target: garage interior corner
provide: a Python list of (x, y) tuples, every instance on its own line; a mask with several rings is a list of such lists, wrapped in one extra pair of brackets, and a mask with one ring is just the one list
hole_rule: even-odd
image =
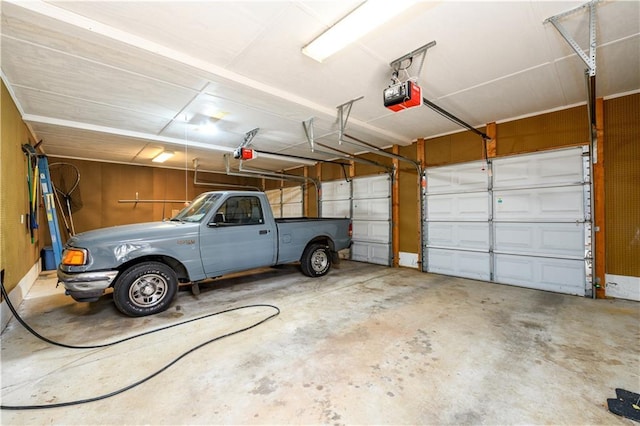
[[(640, 386), (639, 365), (640, 312), (637, 301), (598, 300), (400, 269), (345, 260), (333, 273), (318, 279), (301, 277), (297, 267), (268, 268), (203, 283), (198, 296), (183, 288), (168, 310), (152, 317), (130, 318), (118, 313), (109, 293), (93, 304), (76, 303), (57, 287), (55, 273), (42, 273), (17, 311), (37, 332), (60, 343), (86, 345), (101, 344), (228, 308), (254, 304), (274, 304), (282, 313), (254, 328), (201, 347), (141, 385), (110, 398), (66, 408), (15, 411), (1, 410), (1, 424), (490, 424), (633, 424), (607, 411), (606, 402), (621, 387), (636, 392)], [(274, 313), (264, 306), (226, 313), (105, 348), (76, 350), (52, 346), (34, 337), (13, 318), (2, 334), (2, 405), (54, 404), (96, 397), (127, 386), (159, 370), (179, 356), (203, 342), (257, 322)]]

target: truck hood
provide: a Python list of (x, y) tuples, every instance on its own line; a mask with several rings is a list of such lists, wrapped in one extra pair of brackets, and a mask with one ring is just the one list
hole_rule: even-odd
[(75, 247), (89, 248), (96, 245), (108, 245), (126, 242), (135, 242), (143, 239), (147, 242), (152, 241), (157, 238), (165, 239), (169, 238), (182, 236), (187, 237), (187, 234), (198, 233), (199, 223), (192, 223), (172, 221), (166, 221), (164, 222), (153, 222), (116, 226), (98, 229), (77, 234), (69, 239), (67, 245)]
[(67, 242), (67, 246), (87, 249), (89, 253), (88, 264), (81, 266), (73, 266), (61, 265), (62, 269), (68, 272), (78, 272), (94, 269), (111, 269), (137, 257), (155, 255), (166, 255), (174, 257), (179, 257), (175, 254), (182, 246), (197, 249), (200, 223), (194, 223), (171, 221), (167, 222), (155, 222), (118, 226), (99, 229), (77, 234)]

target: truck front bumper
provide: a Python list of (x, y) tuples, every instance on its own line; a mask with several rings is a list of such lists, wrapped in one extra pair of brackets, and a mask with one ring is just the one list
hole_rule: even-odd
[(75, 300), (79, 302), (92, 302), (97, 301), (104, 292), (111, 284), (114, 279), (118, 275), (118, 271), (104, 271), (77, 273), (70, 274), (58, 269), (57, 274), (58, 278), (63, 284), (66, 290), (66, 294), (70, 296)]

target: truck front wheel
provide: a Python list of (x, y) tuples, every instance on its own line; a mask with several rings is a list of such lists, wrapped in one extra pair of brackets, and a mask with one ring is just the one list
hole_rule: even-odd
[(131, 267), (124, 272), (115, 285), (113, 296), (116, 307), (126, 315), (137, 317), (155, 314), (167, 309), (176, 295), (178, 284), (177, 276), (171, 268), (161, 262), (145, 262)]
[(304, 275), (311, 277), (319, 277), (327, 274), (331, 267), (331, 263), (329, 249), (327, 246), (315, 243), (308, 246), (303, 253), (301, 260), (301, 268)]

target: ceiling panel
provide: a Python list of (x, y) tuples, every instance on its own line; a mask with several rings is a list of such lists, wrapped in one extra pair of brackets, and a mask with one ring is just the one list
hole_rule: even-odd
[(177, 85), (199, 90), (206, 84), (206, 80), (201, 77), (202, 73), (175, 61), (165, 60), (150, 52), (110, 38), (102, 36), (87, 29), (68, 24), (55, 19), (40, 15), (7, 2), (2, 2), (3, 17), (2, 24), (2, 35), (8, 37), (80, 57), (110, 67), (127, 70), (131, 72)]
[[(267, 23), (287, 7), (286, 3), (273, 1), (251, 2), (173, 1), (115, 2), (54, 1), (51, 4), (108, 25), (112, 27), (158, 43), (168, 47), (217, 64), (225, 65), (244, 50), (249, 44), (261, 34)], [(176, 18), (180, 19), (178, 24)]]
[[(76, 56), (47, 49), (32, 44), (3, 37), (2, 42), (3, 47), (2, 68), (11, 84), (57, 93), (62, 95), (125, 108), (136, 109), (142, 112), (170, 117), (197, 93), (195, 91), (122, 70), (105, 66)], [(19, 55), (3, 54), (7, 51), (21, 52)]]
[(72, 117), (75, 122), (155, 134), (159, 133), (162, 128), (170, 122), (168, 118), (140, 112), (134, 109), (116, 107), (85, 100), (67, 97), (49, 92), (14, 85), (15, 94), (22, 100), (22, 107), (33, 115), (61, 119)]

